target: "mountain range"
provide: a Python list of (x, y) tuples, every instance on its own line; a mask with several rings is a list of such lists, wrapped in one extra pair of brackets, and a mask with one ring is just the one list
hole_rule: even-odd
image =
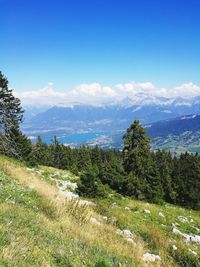
[(138, 102), (135, 100), (127, 97), (118, 102), (95, 105), (89, 105), (81, 103), (74, 103), (62, 104), (55, 106), (42, 106), (38, 107), (28, 106), (25, 107), (25, 120), (23, 124), (22, 129), (26, 134), (34, 140), (39, 135), (49, 142), (55, 134), (62, 142), (73, 145), (78, 145), (82, 142), (93, 145), (98, 143), (102, 146), (115, 147), (120, 147), (123, 133), (133, 120), (138, 119), (147, 129), (148, 133), (153, 139), (158, 138), (164, 138), (170, 135), (179, 135), (187, 131), (193, 132), (197, 132), (199, 129), (200, 116), (194, 116), (200, 114), (200, 97), (188, 98), (179, 98), (171, 99), (153, 96), (152, 98), (148, 98), (141, 97), (142, 101)]

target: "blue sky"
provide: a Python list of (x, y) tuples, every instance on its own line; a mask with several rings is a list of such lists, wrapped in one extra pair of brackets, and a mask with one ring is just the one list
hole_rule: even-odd
[(58, 90), (68, 90), (79, 84), (95, 82), (106, 85), (110, 85), (132, 81), (141, 82), (151, 82), (160, 87), (172, 87), (183, 83), (192, 82), (200, 85), (200, 0), (194, 0), (33, 0), (0, 0), (0, 7), (1, 11), (0, 22), (1, 39), (0, 44), (0, 69), (6, 74), (12, 87), (19, 91), (35, 90), (43, 87), (49, 82), (53, 82)]

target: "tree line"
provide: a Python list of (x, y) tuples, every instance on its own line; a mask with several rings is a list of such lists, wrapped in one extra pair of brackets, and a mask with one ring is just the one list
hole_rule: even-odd
[(0, 153), (9, 156), (20, 159), (32, 166), (43, 165), (69, 170), (75, 174), (80, 176), (80, 180), (78, 184), (78, 193), (83, 196), (92, 197), (104, 197), (113, 190), (125, 196), (129, 196), (137, 199), (157, 203), (167, 202), (200, 209), (200, 155), (185, 153), (178, 156), (172, 156), (169, 152), (163, 151), (159, 151), (155, 152), (151, 151), (150, 142), (145, 130), (136, 119), (125, 133), (123, 139), (123, 151), (109, 150), (103, 150), (97, 146), (93, 147), (81, 146), (78, 148), (71, 148), (60, 143), (55, 136), (50, 145), (44, 143), (40, 136), (34, 145), (20, 130), (20, 126), (23, 116), (23, 111), (19, 100), (13, 96), (12, 90), (8, 88), (8, 82), (5, 76), (0, 72)]

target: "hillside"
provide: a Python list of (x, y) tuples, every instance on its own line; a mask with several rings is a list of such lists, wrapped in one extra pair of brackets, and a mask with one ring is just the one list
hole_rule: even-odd
[(194, 132), (199, 131), (200, 129), (200, 115), (186, 115), (188, 116), (183, 116), (176, 118), (173, 119), (156, 122), (152, 124), (146, 125), (147, 131), (150, 137), (151, 136), (152, 138), (157, 137), (165, 137), (169, 135), (170, 134), (174, 135), (178, 135), (183, 133), (187, 131)]
[(0, 266), (100, 266), (200, 266), (200, 216), (199, 212), (167, 204), (160, 206), (125, 198), (111, 191), (107, 198), (95, 200), (80, 199), (74, 191), (76, 187), (76, 183), (79, 178), (69, 172), (47, 167), (29, 168), (16, 161), (1, 156), (0, 164)]
[(164, 149), (169, 150), (173, 153), (177, 153), (179, 154), (186, 151), (195, 153), (200, 151), (200, 145), (199, 141), (200, 133), (200, 115), (196, 115), (191, 115), (183, 116), (172, 119), (156, 122), (152, 124), (146, 124), (146, 128), (148, 135), (153, 139), (152, 145), (154, 149)]

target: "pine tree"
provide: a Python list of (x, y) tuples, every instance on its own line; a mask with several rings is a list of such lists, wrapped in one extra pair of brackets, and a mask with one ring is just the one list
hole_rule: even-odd
[(48, 166), (50, 162), (49, 163), (50, 159), (49, 146), (47, 144), (43, 143), (42, 138), (39, 136), (38, 136), (36, 144), (34, 144), (31, 152), (29, 156), (29, 164), (34, 165), (38, 165), (38, 164), (42, 165), (46, 165)]
[[(19, 126), (22, 121), (23, 117), (23, 112), (19, 98), (14, 97), (12, 90), (8, 86), (8, 81), (6, 77), (0, 72), (0, 152), (10, 156), (14, 156), (20, 158), (26, 157), (28, 152), (30, 149), (30, 143), (27, 139), (21, 132)], [(27, 150), (25, 152), (24, 146), (27, 146)]]
[(172, 156), (171, 156), (170, 152), (167, 152), (163, 150), (160, 150), (156, 152), (154, 156), (160, 175), (161, 182), (163, 193), (164, 191), (164, 196), (165, 201), (174, 203), (176, 198), (176, 193), (172, 180), (173, 162)]
[(91, 162), (90, 149), (83, 145), (79, 148), (78, 153), (78, 169), (81, 170), (86, 170), (91, 167)]
[(131, 171), (132, 171), (141, 173), (142, 169), (142, 162), (150, 152), (150, 147), (149, 142), (151, 140), (147, 137), (145, 129), (141, 126), (138, 120), (135, 120), (127, 130), (123, 138), (124, 139), (123, 156), (123, 162), (124, 168), (128, 175)]
[(65, 154), (65, 148), (63, 144), (59, 143), (59, 142), (55, 136), (51, 145), (50, 146), (50, 165), (57, 168), (63, 168), (64, 164)]
[(189, 206), (195, 209), (200, 209), (200, 193), (199, 195), (200, 187), (200, 163), (199, 156), (197, 155), (191, 155), (186, 152), (185, 154), (181, 154), (180, 158), (176, 160), (178, 164), (176, 164), (176, 168), (174, 169), (173, 176), (173, 180), (176, 186), (177, 193), (177, 197), (176, 201), (177, 203), (182, 205)]
[(10, 154), (9, 150), (6, 154), (8, 154), (7, 155), (16, 157), (19, 159), (26, 161), (28, 161), (28, 159), (32, 151), (32, 145), (31, 140), (27, 138), (27, 136), (22, 133), (19, 129), (20, 128), (13, 127), (10, 131), (9, 135), (10, 135), (9, 139), (11, 139), (13, 144), (13, 148), (15, 149), (15, 154), (12, 154), (12, 149)]
[[(150, 150), (150, 139), (147, 137), (145, 129), (140, 125), (139, 121), (135, 120), (131, 126), (127, 130), (126, 135), (125, 133), (124, 138), (123, 159), (124, 157), (123, 163), (126, 174), (127, 173), (128, 177), (127, 181), (130, 183), (131, 179), (133, 182), (134, 192), (138, 191), (142, 196), (144, 195), (147, 200), (154, 202), (159, 202), (162, 198), (162, 190), (161, 188), (159, 172)], [(133, 195), (136, 197), (138, 195)]]

